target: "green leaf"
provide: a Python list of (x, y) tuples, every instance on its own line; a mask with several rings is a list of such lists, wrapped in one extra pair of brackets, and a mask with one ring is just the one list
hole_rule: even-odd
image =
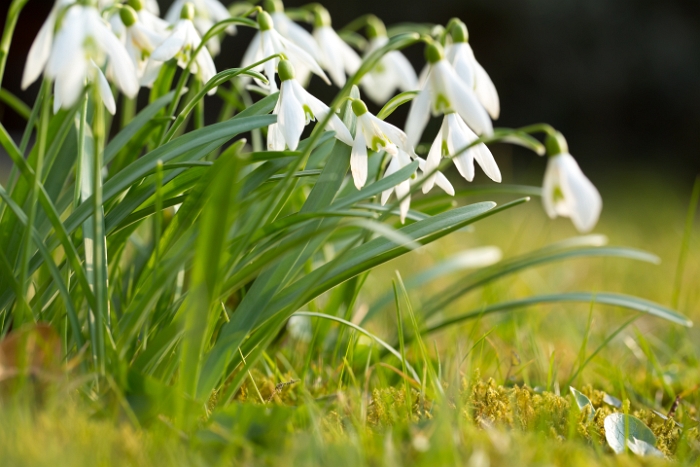
[(452, 317), (433, 325), (426, 329), (424, 333), (434, 332), (459, 323), (494, 313), (524, 308), (549, 303), (565, 303), (569, 302), (594, 303), (621, 307), (637, 311), (661, 318), (688, 327), (692, 327), (692, 321), (674, 311), (652, 302), (636, 297), (614, 293), (605, 293), (576, 292), (570, 293), (537, 296), (495, 304)]
[(588, 406), (590, 407), (589, 411), (588, 420), (591, 421), (594, 419), (595, 413), (595, 409), (592, 403), (589, 398), (579, 391), (572, 387), (569, 388), (579, 409), (580, 410), (584, 410), (585, 407)]
[(399, 107), (404, 104), (409, 102), (413, 99), (418, 95), (419, 91), (405, 91), (395, 96), (386, 103), (381, 110), (377, 113), (377, 117), (382, 120), (386, 119), (389, 116)]

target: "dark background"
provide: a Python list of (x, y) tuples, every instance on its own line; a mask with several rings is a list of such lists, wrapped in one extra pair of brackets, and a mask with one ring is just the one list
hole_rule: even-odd
[[(682, 187), (689, 186), (700, 171), (700, 0), (468, 0), (462, 1), (432, 0), (328, 1), (324, 2), (332, 15), (335, 27), (341, 27), (362, 14), (375, 13), (389, 25), (402, 22), (446, 23), (453, 15), (462, 18), (469, 28), (470, 41), (478, 59), (490, 74), (500, 94), (502, 110), (498, 126), (514, 127), (537, 122), (548, 122), (566, 134), (573, 155), (594, 181), (606, 183), (643, 171), (673, 180)], [(22, 93), (19, 87), (25, 56), (53, 1), (30, 0), (21, 16), (13, 42), (3, 85), (31, 104), (39, 84)], [(238, 36), (224, 39), (223, 53), (216, 59), (218, 69), (238, 65), (253, 31), (240, 30)], [(509, 166), (537, 167), (540, 173), (545, 163), (517, 150), (494, 148), (499, 163), (507, 157)], [(0, 103), (0, 118), (13, 135), (22, 131), (23, 121)], [(336, 91), (314, 78), (313, 91), (327, 102)], [(418, 70), (422, 64), (422, 51), (419, 45), (405, 51)], [(392, 116), (393, 122), (403, 125), (405, 110)], [(0, 14), (3, 25), (9, 0), (3, 0)], [(306, 2), (289, 0), (286, 7), (298, 6)]]

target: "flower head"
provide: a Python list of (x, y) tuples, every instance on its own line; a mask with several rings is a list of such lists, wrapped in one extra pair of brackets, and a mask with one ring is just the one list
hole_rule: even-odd
[(431, 113), (437, 115), (453, 112), (458, 113), (471, 128), (478, 134), (491, 135), (493, 131), (492, 123), (486, 111), (475, 95), (474, 91), (461, 80), (450, 63), (446, 60), (441, 46), (436, 43), (426, 45), (426, 58), (428, 62), (428, 69), (426, 78), (422, 88), (412, 103), (406, 123), (406, 130), (412, 144), (417, 144), (428, 121)]
[[(224, 5), (217, 0), (175, 0), (166, 14), (165, 19), (171, 24), (175, 24), (178, 20), (182, 9), (186, 3), (191, 2), (194, 7), (194, 14), (192, 21), (200, 36), (204, 36), (206, 33), (214, 24), (232, 17)], [(212, 37), (207, 43), (207, 48), (214, 57), (220, 52), (220, 41), (218, 37)], [(236, 29), (234, 25), (231, 25), (226, 28), (227, 34), (236, 34)]]
[(357, 117), (357, 127), (351, 153), (351, 169), (355, 185), (359, 189), (365, 185), (368, 173), (368, 161), (367, 148), (377, 152), (382, 150), (393, 156), (397, 156), (400, 149), (414, 158), (415, 154), (412, 146), (408, 144), (408, 139), (405, 133), (396, 127), (379, 119), (368, 111), (364, 102), (355, 98), (352, 102), (352, 109)]
[[(164, 62), (176, 57), (181, 68), (186, 68), (190, 62), (192, 54), (201, 44), (201, 39), (192, 21), (194, 14), (194, 6), (190, 3), (186, 3), (182, 8), (181, 19), (175, 23), (170, 35), (151, 53), (151, 60), (157, 62)], [(209, 81), (217, 72), (211, 56), (206, 48), (202, 47), (192, 61), (190, 71), (198, 76), (203, 83)], [(211, 89), (210, 94), (214, 93), (216, 89)]]
[(313, 36), (318, 44), (320, 51), (320, 63), (322, 67), (328, 71), (332, 80), (338, 87), (342, 87), (346, 81), (346, 73), (351, 76), (359, 69), (361, 62), (359, 55), (344, 41), (340, 37), (332, 27), (329, 13), (326, 9), (319, 5), (315, 9), (315, 24)]
[[(404, 91), (410, 91), (418, 89), (418, 81), (414, 68), (405, 56), (400, 51), (390, 51), (382, 57), (376, 65), (362, 78), (361, 83), (363, 91), (371, 100), (380, 105), (385, 103), (397, 90)], [(372, 17), (369, 21), (367, 28), (367, 33), (370, 40), (365, 56), (385, 45), (388, 41), (386, 30), (383, 23), (377, 17)]]
[[(278, 66), (278, 70), (281, 81), (280, 92), (278, 102), (273, 112), (278, 118), (277, 123), (269, 126), (268, 133), (268, 149), (273, 150), (284, 150), (286, 144), (292, 150), (296, 150), (304, 128), (312, 120), (322, 120), (328, 115), (329, 107), (306, 91), (296, 80), (293, 65), (287, 60), (281, 60)], [(335, 131), (337, 138), (350, 146), (353, 141), (350, 133), (337, 115), (332, 115), (327, 125), (328, 129)]]
[(545, 210), (551, 219), (559, 216), (570, 217), (576, 228), (581, 232), (587, 232), (594, 229), (602, 209), (602, 199), (597, 189), (582, 172), (575, 160), (568, 152), (568, 147), (561, 133), (547, 136), (546, 146), (549, 156), (544, 178), (542, 198)]
[[(438, 167), (443, 156), (451, 157), (460, 174), (468, 181), (472, 181), (475, 175), (474, 164), (475, 160), (492, 180), (500, 183), (502, 179), (500, 171), (488, 147), (483, 143), (476, 144), (468, 149), (463, 150), (479, 138), (456, 113), (452, 112), (445, 115), (440, 129), (428, 153), (426, 168), (426, 172), (430, 172)], [(435, 182), (435, 175), (431, 175), (423, 186), (423, 191), (427, 193), (432, 187)]]
[[(331, 84), (327, 77), (314, 58), (300, 47), (282, 36), (274, 27), (273, 18), (265, 11), (258, 13), (258, 20), (259, 30), (254, 37), (243, 58), (241, 67), (246, 67), (265, 58), (278, 54), (284, 54), (295, 68), (306, 68), (321, 77), (326, 83)], [(274, 58), (255, 68), (256, 72), (262, 70), (268, 78), (271, 92), (276, 90), (275, 71), (279, 58)]]
[[(400, 215), (401, 221), (403, 224), (410, 208), (411, 195), (410, 197), (410, 188), (411, 184), (416, 182), (422, 178), (414, 173), (411, 177), (401, 182), (394, 187), (383, 191), (381, 197), (381, 204), (385, 205), (392, 193), (396, 193), (397, 199), (401, 200), (400, 209)], [(411, 157), (406, 152), (399, 148), (396, 155), (392, 157), (383, 177), (385, 178), (402, 169), (411, 163)], [(449, 181), (439, 170), (435, 175), (435, 183), (449, 195), (454, 196), (454, 189)], [(414, 158), (419, 161), (419, 169), (422, 173), (426, 171), (425, 165), (426, 161), (419, 157)]]
[(450, 34), (453, 42), (447, 45), (445, 50), (446, 58), (453, 66), (459, 77), (463, 79), (468, 86), (473, 89), (478, 99), (493, 119), (498, 119), (500, 112), (500, 106), (499, 97), (495, 87), (490, 77), (483, 67), (476, 59), (472, 49), (468, 41), (468, 34), (465, 24), (458, 20), (456, 20), (450, 29)]
[[(166, 36), (163, 31), (159, 33), (140, 21), (140, 17), (136, 11), (128, 5), (121, 7), (119, 14), (119, 19), (124, 28), (123, 41), (126, 49), (135, 67), (138, 78), (140, 79), (144, 76), (151, 53), (164, 41)], [(111, 66), (108, 70), (108, 76), (115, 72)]]
[(86, 82), (96, 83), (102, 99), (109, 112), (113, 114), (116, 110), (114, 98), (101, 68), (108, 60), (114, 71), (111, 77), (116, 86), (128, 97), (135, 97), (139, 88), (134, 67), (124, 47), (94, 7), (75, 4), (67, 8), (53, 42), (50, 55), (46, 63), (45, 72), (47, 77), (55, 80), (54, 111), (62, 107), (69, 108), (76, 103), (82, 92)]

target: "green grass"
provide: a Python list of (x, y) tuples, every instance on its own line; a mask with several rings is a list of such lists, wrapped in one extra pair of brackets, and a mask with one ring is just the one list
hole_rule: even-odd
[[(628, 322), (631, 312), (605, 306), (567, 303), (529, 307), (501, 315), (486, 316), (406, 343), (406, 360), (422, 378), (433, 370), (443, 387), (440, 394), (431, 383), (407, 384), (400, 359), (380, 358), (383, 349), (370, 339), (330, 321), (314, 320), (309, 334), (279, 334), (259, 362), (246, 376), (232, 403), (216, 409), (220, 389), (209, 400), (210, 413), (185, 432), (175, 426), (170, 416), (144, 410), (144, 400), (156, 405), (157, 390), (151, 387), (152, 394), (121, 394), (108, 390), (93, 401), (72, 383), (52, 384), (37, 407), (36, 399), (3, 398), (0, 450), (11, 465), (221, 465), (328, 465), (447, 465), (496, 465), (660, 465), (667, 461), (612, 454), (606, 446), (601, 422), (614, 408), (602, 402), (603, 391), (629, 403), (629, 410), (652, 427), (666, 456), (684, 465), (694, 465), (700, 453), (697, 427), (698, 336), (695, 328), (687, 329), (649, 316)], [(664, 304), (671, 300), (674, 273), (683, 235), (685, 202), (659, 203), (653, 199), (681, 197), (660, 185), (642, 203), (641, 215), (627, 210), (623, 193), (613, 192), (598, 232), (654, 253), (662, 259), (659, 265), (622, 259), (582, 258), (543, 266), (495, 281), (455, 302), (443, 311), (446, 316), (504, 300), (557, 291), (580, 290), (626, 292)], [(506, 259), (575, 234), (568, 223), (548, 221), (534, 202), (480, 225), (473, 231), (462, 231), (372, 271), (356, 299), (350, 319), (388, 292), (398, 269), (405, 280), (461, 250), (487, 244), (501, 247)], [(471, 271), (455, 272), (399, 296), (407, 341), (415, 332), (405, 305), (407, 296), (421, 323), (422, 300), (453, 288)], [(700, 277), (698, 228), (691, 239), (680, 297), (680, 310), (695, 322), (699, 319), (696, 283)], [(393, 301), (366, 322), (366, 328), (389, 343), (396, 342), (396, 313)], [(564, 385), (600, 344), (604, 344), (571, 383), (588, 394), (599, 412), (591, 423), (577, 408)], [(666, 414), (679, 394), (683, 397), (674, 417), (686, 427), (682, 430), (654, 415), (652, 409)], [(530, 233), (514, 242), (508, 233), (525, 225)], [(408, 386), (412, 393), (409, 418), (404, 395)], [(607, 344), (605, 339), (625, 324), (629, 324)], [(317, 302), (320, 310), (332, 298)], [(280, 382), (299, 381), (277, 388)]]

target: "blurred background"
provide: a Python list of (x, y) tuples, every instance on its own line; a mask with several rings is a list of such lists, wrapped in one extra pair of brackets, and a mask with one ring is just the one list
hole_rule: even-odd
[[(636, 1), (604, 0), (472, 0), (459, 2), (444, 0), (384, 0), (368, 2), (328, 0), (324, 3), (330, 11), (335, 28), (340, 28), (362, 14), (375, 13), (389, 25), (404, 22), (446, 23), (454, 15), (466, 21), (470, 34), (470, 41), (478, 59), (490, 74), (500, 94), (502, 110), (498, 126), (514, 127), (537, 122), (548, 122), (566, 134), (572, 152), (584, 170), (604, 193), (631, 175), (671, 181), (673, 187), (688, 194), (696, 174), (700, 173), (700, 3), (696, 0)], [(25, 58), (33, 39), (53, 4), (52, 0), (29, 0), (20, 19), (10, 53), (3, 86), (31, 105), (38, 89), (38, 82), (25, 92), (20, 91), (19, 86)], [(492, 148), (503, 169), (505, 181), (538, 183), (546, 162), (518, 149), (503, 146)], [(239, 28), (238, 37), (225, 37), (223, 51), (216, 61), (219, 69), (237, 66), (252, 34), (251, 30)], [(15, 135), (22, 131), (24, 121), (0, 103), (0, 120)], [(327, 101), (337, 92), (314, 77), (313, 91)], [(418, 70), (422, 65), (422, 47), (415, 46), (405, 51)], [(406, 116), (404, 108), (390, 119), (401, 126)], [(10, 1), (4, 0), (0, 9), (2, 24)], [(287, 0), (286, 7), (300, 6), (307, 1)], [(438, 129), (434, 121), (425, 137), (429, 139)], [(210, 119), (216, 118), (216, 103), (212, 100)], [(164, 13), (170, 1), (160, 0)], [(6, 173), (7, 157), (1, 160)]]

